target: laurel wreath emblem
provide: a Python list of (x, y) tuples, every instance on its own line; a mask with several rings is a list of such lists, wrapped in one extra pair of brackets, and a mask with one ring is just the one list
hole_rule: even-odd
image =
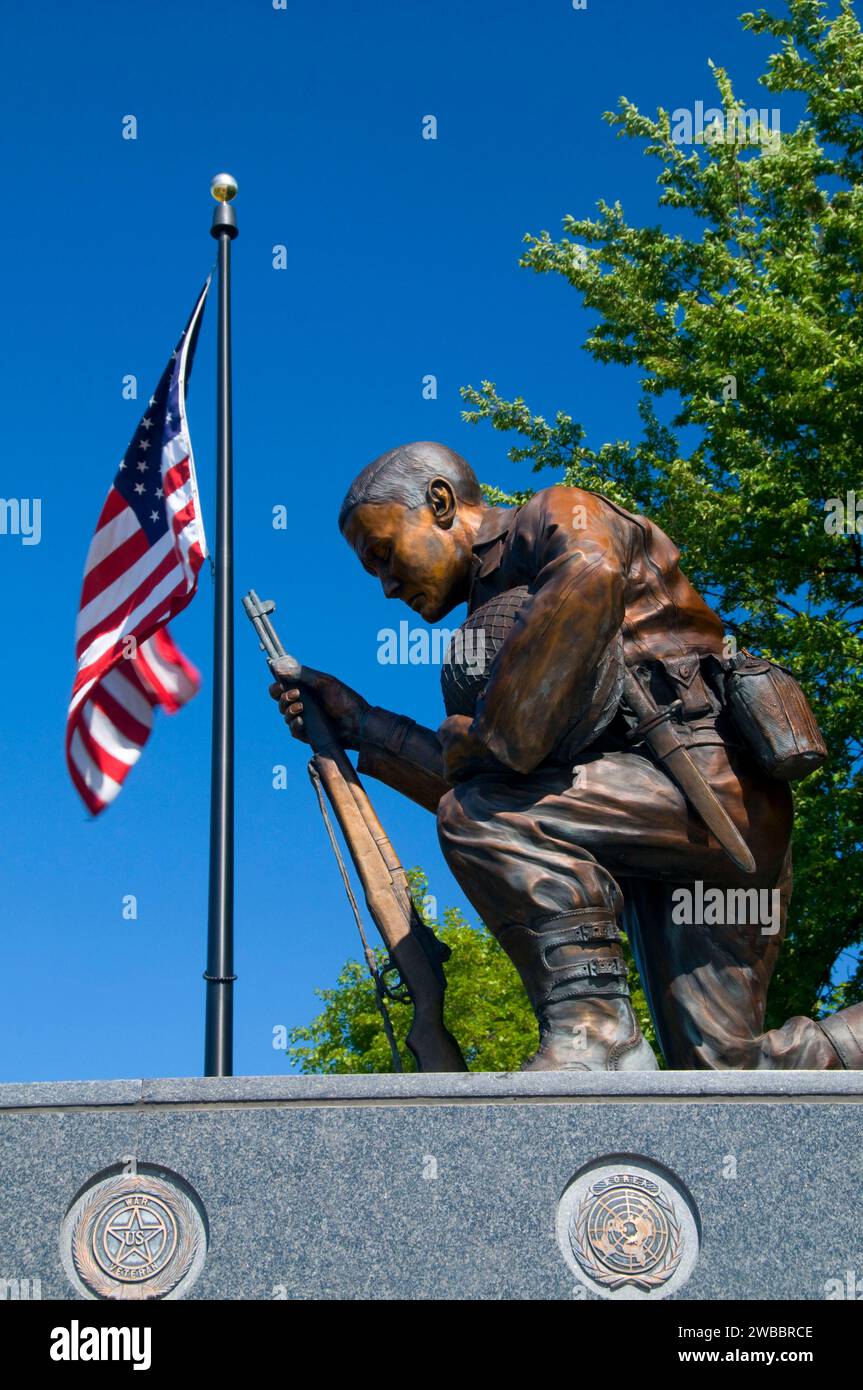
[(683, 1254), (683, 1237), (673, 1206), (661, 1193), (639, 1194), (641, 1200), (653, 1204), (665, 1218), (668, 1224), (669, 1244), (661, 1262), (650, 1271), (635, 1271), (621, 1272), (606, 1265), (597, 1257), (588, 1237), (587, 1227), (597, 1194), (592, 1190), (571, 1217), (569, 1225), (570, 1242), (574, 1253), (583, 1270), (597, 1282), (614, 1291), (630, 1283), (646, 1293), (667, 1282), (677, 1269)]
[[(193, 1204), (179, 1189), (145, 1173), (104, 1180), (79, 1209), (72, 1234), (71, 1253), (77, 1273), (86, 1286), (99, 1297), (116, 1300), (137, 1301), (163, 1298), (180, 1282), (195, 1260), (201, 1241), (200, 1219)], [(177, 1229), (177, 1245), (164, 1267), (152, 1276), (134, 1284), (110, 1277), (98, 1264), (93, 1249), (93, 1232), (95, 1224), (104, 1208), (118, 1199), (131, 1194), (152, 1196), (165, 1204), (175, 1217)]]

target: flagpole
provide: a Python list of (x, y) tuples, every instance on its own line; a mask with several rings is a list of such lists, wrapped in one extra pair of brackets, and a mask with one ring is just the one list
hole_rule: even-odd
[(238, 233), (234, 211), (230, 204), (237, 191), (236, 180), (223, 173), (212, 180), (211, 191), (217, 202), (210, 233), (218, 242), (217, 469), (217, 527), (215, 557), (214, 667), (211, 781), (209, 895), (206, 983), (205, 1076), (229, 1076), (233, 1074), (233, 983), (234, 835), (234, 663), (233, 640), (233, 511), (230, 261), (231, 243)]

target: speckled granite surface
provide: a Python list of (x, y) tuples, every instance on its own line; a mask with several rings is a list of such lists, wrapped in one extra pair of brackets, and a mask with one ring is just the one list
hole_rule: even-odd
[(40, 1279), (42, 1298), (74, 1297), (59, 1257), (58, 1235), (66, 1211), (85, 1184), (129, 1158), (179, 1174), (197, 1193), (206, 1211), (210, 1241), (207, 1260), (190, 1298), (568, 1299), (583, 1296), (558, 1249), (554, 1221), (563, 1190), (580, 1169), (607, 1156), (638, 1156), (669, 1169), (695, 1200), (702, 1233), (701, 1256), (679, 1299), (823, 1299), (827, 1281), (863, 1276), (863, 1228), (856, 1218), (863, 1192), (863, 1074), (787, 1072), (316, 1077), (148, 1080), (0, 1086), (0, 1279)]

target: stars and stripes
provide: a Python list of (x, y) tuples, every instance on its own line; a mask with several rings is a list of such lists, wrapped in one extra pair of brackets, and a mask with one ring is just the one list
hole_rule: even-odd
[(185, 329), (119, 467), (101, 513), (87, 558), (76, 630), (77, 670), (69, 709), (66, 740), (67, 761), (72, 779), (89, 810), (97, 815), (114, 799), (151, 733), (155, 708), (174, 713), (199, 690), (200, 676), (174, 644), (165, 624), (188, 604), (196, 591), (198, 573), (207, 553), (185, 407), (185, 394), (209, 283), (208, 278)]

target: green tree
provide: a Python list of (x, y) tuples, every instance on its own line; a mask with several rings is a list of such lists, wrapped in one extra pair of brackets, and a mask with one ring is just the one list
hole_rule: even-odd
[[(442, 924), (428, 914), (427, 878), (419, 868), (408, 872), (414, 900), (425, 921), (453, 951), (446, 968), (447, 982), (445, 1020), (460, 1044), (471, 1071), (516, 1071), (537, 1047), (538, 1035), (536, 1023), (519, 979), (511, 963), (485, 927), (474, 929), (457, 909), (445, 909)], [(316, 990), (324, 1007), (310, 1025), (292, 1029), (287, 1054), (293, 1065), (306, 1074), (391, 1072), (393, 1062), (376, 1001), (374, 984), (365, 967), (352, 960), (345, 963), (333, 988)], [(414, 1060), (405, 1043), (411, 1012), (409, 1004), (390, 1001), (388, 1007), (404, 1071), (415, 1070)], [(646, 1002), (630, 963), (633, 1003), (649, 1041), (655, 1042)], [(385, 953), (376, 952), (379, 967), (385, 965)]]
[[(464, 389), (468, 418), (520, 436), (509, 457), (558, 474), (552, 481), (593, 489), (652, 517), (681, 545), (685, 570), (721, 615), (730, 636), (792, 668), (808, 692), (832, 754), (824, 769), (796, 788), (795, 883), (790, 932), (770, 996), (770, 1023), (863, 999), (861, 827), (863, 488), (860, 466), (863, 416), (863, 35), (849, 0), (831, 18), (822, 0), (790, 0), (786, 17), (746, 14), (744, 28), (780, 41), (762, 80), (771, 93), (791, 93), (806, 104), (803, 117), (792, 131), (742, 130), (739, 101), (726, 71), (711, 64), (725, 121), (710, 124), (701, 143), (683, 144), (679, 113), (645, 116), (624, 97), (604, 118), (623, 136), (645, 142), (644, 154), (657, 161), (662, 225), (632, 226), (620, 204), (599, 203), (596, 217), (564, 218), (564, 236), (528, 235), (521, 264), (537, 273), (563, 276), (597, 318), (582, 346), (597, 360), (638, 370), (641, 437), (592, 445), (578, 421), (561, 409), (550, 423), (519, 398), (504, 400), (490, 381)], [(842, 955), (857, 962), (838, 996), (831, 986)]]

